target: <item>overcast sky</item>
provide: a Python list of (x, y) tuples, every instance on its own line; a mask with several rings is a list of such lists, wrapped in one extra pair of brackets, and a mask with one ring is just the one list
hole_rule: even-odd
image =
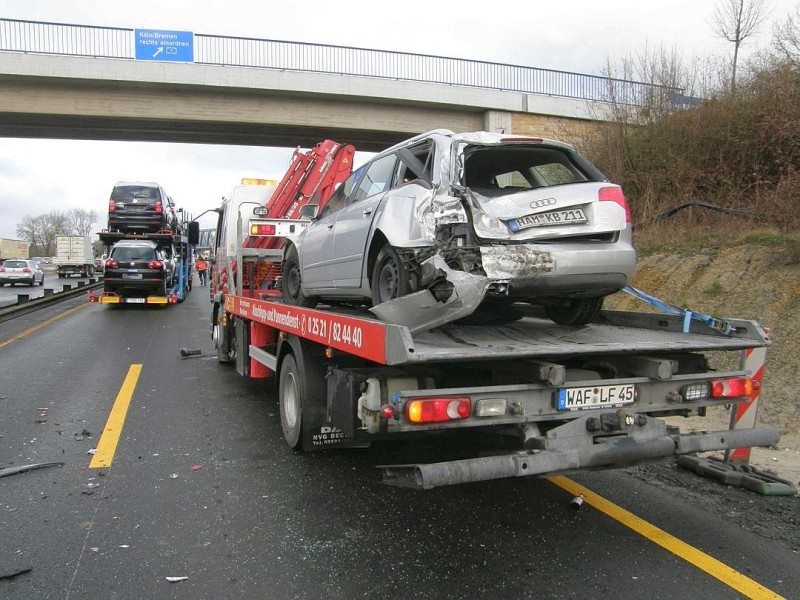
[[(551, 2), (540, 0), (497, 0), (487, 3), (409, 0), (399, 2), (308, 0), (139, 0), (128, 2), (110, 0), (0, 0), (0, 18), (131, 28), (158, 29), (360, 47), (481, 60), (599, 75), (606, 62), (657, 45), (678, 49), (685, 58), (728, 55), (730, 45), (716, 37), (711, 26), (714, 0), (623, 0)], [(104, 226), (109, 192), (117, 180), (159, 181), (179, 205), (195, 215), (218, 204), (244, 176), (281, 179), (293, 150), (232, 146), (53, 140), (27, 140), (0, 138), (0, 238), (16, 238), (15, 228), (21, 217), (77, 207), (94, 209), (100, 217), (97, 230)], [(768, 45), (773, 21), (783, 21), (799, 0), (769, 0), (771, 21), (745, 49), (747, 55)]]

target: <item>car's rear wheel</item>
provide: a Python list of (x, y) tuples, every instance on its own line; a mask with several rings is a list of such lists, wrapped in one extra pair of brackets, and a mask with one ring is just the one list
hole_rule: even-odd
[(373, 270), (371, 280), (372, 300), (374, 306), (382, 303), (409, 294), (409, 278), (398, 252), (388, 244), (382, 247), (377, 256)]
[(282, 273), (282, 291), (284, 300), (289, 304), (305, 307), (313, 308), (318, 303), (316, 298), (307, 296), (303, 293), (301, 283), (301, 272), (298, 254), (296, 249), (293, 245), (287, 252), (286, 256), (283, 262)]
[(603, 301), (603, 297), (595, 298), (581, 298), (568, 300), (558, 304), (552, 304), (545, 306), (545, 313), (551, 320), (560, 325), (577, 326), (585, 325), (596, 318), (602, 308)]
[(44, 285), (44, 275), (40, 281), (39, 285), (43, 287)]

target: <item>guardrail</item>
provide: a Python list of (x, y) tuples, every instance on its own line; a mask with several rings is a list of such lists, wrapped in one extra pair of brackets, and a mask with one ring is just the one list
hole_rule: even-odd
[(49, 288), (44, 289), (43, 296), (31, 299), (29, 294), (17, 294), (17, 303), (0, 308), (0, 323), (22, 315), (57, 303), (87, 293), (92, 290), (97, 289), (103, 286), (103, 281), (91, 277), (88, 282), (78, 281), (76, 287), (73, 288), (72, 284), (64, 284), (61, 292), (56, 292)]
[[(410, 53), (256, 38), (244, 38), (196, 33), (193, 37), (194, 63), (199, 64), (272, 69), (284, 71), (302, 71), (490, 89), (569, 98), (598, 102), (611, 102), (635, 105), (651, 102), (654, 97), (683, 98), (682, 89), (606, 77), (525, 66)], [(4, 19), (0, 19), (0, 51), (49, 54), (135, 60), (135, 29)]]

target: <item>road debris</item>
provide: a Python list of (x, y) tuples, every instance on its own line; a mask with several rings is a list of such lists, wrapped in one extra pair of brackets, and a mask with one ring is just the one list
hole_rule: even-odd
[(84, 439), (92, 437), (92, 433), (84, 428), (80, 433), (75, 433), (74, 436), (76, 441), (84, 440)]
[(201, 354), (201, 349), (189, 349), (183, 346), (180, 350), (181, 357), (185, 357), (200, 356)]
[(13, 579), (21, 575), (31, 572), (33, 568), (25, 568), (9, 574), (4, 575), (0, 575), (0, 580), (8, 580)]
[(192, 466), (192, 471), (195, 472), (200, 470), (203, 468), (202, 465), (196, 464)]
[(0, 470), (0, 478), (11, 475), (38, 469), (56, 466), (63, 466), (64, 462), (45, 462), (43, 463), (37, 463), (15, 467), (11, 467)]
[(87, 451), (87, 454), (92, 455), (96, 454), (98, 451), (98, 449), (96, 448), (92, 448)]
[(167, 575), (166, 580), (171, 583), (179, 582), (188, 580), (188, 576), (168, 576)]
[(583, 494), (579, 494), (579, 495), (574, 497), (571, 501), (571, 506), (576, 510), (580, 509), (582, 505), (584, 502), (584, 498)]

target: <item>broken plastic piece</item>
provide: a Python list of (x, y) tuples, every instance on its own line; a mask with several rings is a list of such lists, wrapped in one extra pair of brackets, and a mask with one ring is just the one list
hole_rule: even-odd
[(97, 448), (92, 448), (87, 451), (87, 454), (92, 455), (96, 454), (98, 452)]
[(194, 356), (198, 356), (202, 353), (200, 349), (190, 349), (183, 347), (180, 350), (180, 355), (183, 357)]
[(188, 576), (168, 576), (167, 575), (166, 580), (171, 583), (179, 582), (183, 581), (188, 580)]
[(202, 465), (196, 464), (192, 466), (192, 471), (198, 471), (202, 469), (203, 468)]
[(571, 501), (571, 506), (576, 510), (577, 510), (581, 507), (584, 502), (584, 498), (583, 494), (579, 494), (578, 496), (574, 497)]

